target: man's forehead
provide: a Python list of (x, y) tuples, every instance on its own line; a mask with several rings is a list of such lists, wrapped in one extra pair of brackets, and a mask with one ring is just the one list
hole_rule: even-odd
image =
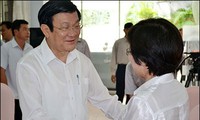
[(75, 21), (69, 22), (62, 22), (61, 25), (71, 25), (72, 23), (72, 25), (80, 23), (79, 22), (79, 20)]
[(28, 27), (28, 24), (21, 24), (20, 27)]
[(0, 29), (7, 29), (7, 27), (4, 23), (1, 27), (0, 25)]
[[(79, 23), (79, 18), (77, 12), (70, 13), (62, 12), (63, 13), (58, 13), (53, 16), (52, 18), (52, 22), (56, 22), (64, 24), (74, 24)], [(62, 20), (61, 18), (62, 16)]]
[(7, 26), (6, 25), (2, 25), (1, 27), (0, 25), (0, 31), (4, 31), (8, 30)]

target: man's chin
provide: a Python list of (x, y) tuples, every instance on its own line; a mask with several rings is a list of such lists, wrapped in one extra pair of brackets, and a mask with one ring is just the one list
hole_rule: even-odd
[(70, 48), (69, 47), (66, 51), (70, 52), (74, 50), (76, 48), (74, 47)]

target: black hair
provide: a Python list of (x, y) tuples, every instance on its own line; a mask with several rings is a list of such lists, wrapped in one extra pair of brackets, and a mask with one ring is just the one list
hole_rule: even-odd
[(124, 25), (124, 29), (128, 29), (132, 27), (133, 25), (133, 23), (129, 22)]
[(28, 22), (26, 20), (22, 19), (17, 19), (13, 21), (12, 26), (12, 32), (15, 37), (14, 30), (19, 30), (21, 26), (21, 24), (28, 24)]
[(8, 21), (3, 21), (0, 25), (0, 26), (5, 25), (7, 29), (11, 29), (12, 27), (12, 22)]
[(179, 64), (182, 58), (183, 52), (183, 43), (181, 35), (178, 29), (171, 23), (165, 19), (161, 18), (148, 18), (150, 19), (143, 20), (134, 25), (129, 31), (128, 36), (128, 40), (130, 44), (131, 49), (131, 53), (136, 63), (140, 65), (143, 61), (149, 69), (149, 73), (153, 73), (155, 75), (159, 76), (168, 73), (175, 72), (175, 71)]
[(65, 1), (61, 0), (57, 1), (52, 0), (48, 2), (43, 5), (39, 11), (38, 16), (39, 24), (42, 25), (40, 24), (45, 24), (49, 27), (52, 32), (53, 30), (53, 25), (52, 20), (53, 20), (52, 18), (55, 14), (64, 12), (69, 13), (77, 12), (79, 18), (79, 22), (81, 20), (81, 16), (80, 12), (77, 8), (73, 3), (69, 1)]

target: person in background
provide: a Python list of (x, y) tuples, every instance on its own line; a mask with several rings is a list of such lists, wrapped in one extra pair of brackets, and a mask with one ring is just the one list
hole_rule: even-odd
[(7, 42), (1, 46), (1, 82), (7, 84), (11, 88), (13, 93), (14, 93), (15, 99), (15, 120), (20, 120), (22, 119), (22, 115), (19, 103), (18, 92), (16, 82), (16, 70), (17, 62), (27, 53), (31, 50), (33, 49), (31, 45), (26, 42), (29, 38), (30, 34), (28, 24), (28, 22), (24, 20), (18, 19), (14, 21), (12, 25), (12, 31), (14, 36), (13, 39), (8, 42)]
[(17, 82), (19, 94), (20, 106), (21, 106), (24, 120), (88, 120), (88, 100), (93, 105), (103, 111), (107, 117), (117, 120), (124, 109), (124, 105), (118, 101), (118, 96), (111, 96), (102, 81), (90, 59), (75, 48), (80, 34), (81, 26), (80, 24), (81, 16), (80, 12), (72, 2), (68, 1), (48, 1), (39, 9), (38, 18), (41, 29), (45, 36), (45, 38), (39, 46), (31, 51), (18, 62), (17, 69)]
[(91, 55), (89, 47), (86, 41), (87, 40), (82, 39), (84, 38), (79, 38), (77, 43), (76, 48), (78, 50), (82, 53), (86, 55), (87, 57), (91, 59)]
[(132, 67), (130, 62), (129, 62), (126, 67), (125, 78), (125, 93), (127, 97), (126, 104), (127, 104), (129, 100), (133, 95), (135, 90), (145, 82), (145, 81), (137, 77)]
[(5, 43), (11, 40), (12, 40), (13, 36), (12, 31), (12, 22), (8, 21), (3, 21), (0, 25), (1, 26), (2, 36), (3, 42)]
[(129, 22), (124, 25), (124, 31), (125, 35), (124, 37), (117, 40), (117, 42), (116, 40), (112, 49), (111, 68), (111, 79), (114, 84), (116, 81), (116, 94), (118, 95), (119, 99), (119, 101), (123, 102), (124, 95), (125, 83), (125, 73), (126, 65), (128, 62), (129, 61), (127, 56), (126, 53), (126, 49), (129, 48), (129, 44), (127, 38), (127, 36), (129, 29), (134, 25), (130, 22)]
[(128, 39), (130, 43), (129, 57), (132, 67), (135, 73), (140, 79), (144, 79), (146, 81), (140, 87), (136, 89), (133, 96), (129, 101), (126, 109), (124, 113), (120, 118), (124, 120), (184, 120), (188, 120), (189, 111), (189, 101), (187, 91), (185, 87), (177, 80), (175, 78), (174, 73), (182, 58), (183, 50), (183, 43), (181, 35), (178, 30), (173, 24), (166, 20), (162, 18), (148, 18), (150, 19), (143, 20), (139, 22), (132, 27), (129, 32)]
[(1, 47), (4, 43), (4, 41), (2, 39), (2, 27), (0, 25), (0, 39)]

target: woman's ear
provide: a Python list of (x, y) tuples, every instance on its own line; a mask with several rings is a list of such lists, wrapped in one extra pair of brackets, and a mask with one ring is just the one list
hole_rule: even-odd
[(42, 24), (41, 27), (41, 29), (46, 38), (48, 38), (50, 33), (51, 32), (49, 28), (46, 24)]
[(130, 53), (128, 56), (129, 61), (132, 61), (133, 59), (133, 57)]

